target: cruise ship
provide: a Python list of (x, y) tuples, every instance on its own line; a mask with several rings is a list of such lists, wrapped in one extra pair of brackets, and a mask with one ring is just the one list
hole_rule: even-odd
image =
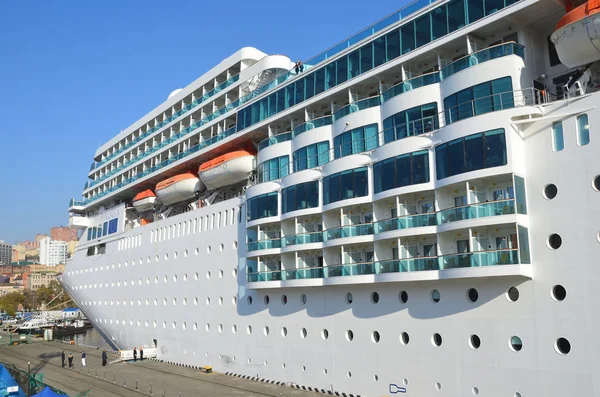
[(600, 243), (600, 135), (592, 132), (599, 120), (600, 1), (549, 0), (418, 0), (310, 59), (298, 62), (283, 55), (269, 55), (249, 46), (240, 49), (183, 89), (174, 90), (165, 101), (96, 150), (81, 198), (70, 200), (70, 225), (83, 229), (79, 245), (60, 281), (103, 337), (116, 349), (156, 348), (158, 360), (188, 366), (211, 365), (215, 371), (345, 396), (496, 396), (501, 397), (600, 396), (600, 360), (598, 294)]

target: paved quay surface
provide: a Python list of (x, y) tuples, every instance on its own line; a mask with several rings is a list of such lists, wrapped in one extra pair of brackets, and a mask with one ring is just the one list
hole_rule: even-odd
[[(15, 346), (0, 346), (0, 360), (13, 365), (22, 370), (27, 371), (28, 362), (31, 362), (31, 373), (44, 373), (44, 383), (63, 391), (74, 397), (81, 393), (86, 396), (121, 397), (159, 396), (174, 397), (209, 396), (235, 397), (239, 396), (260, 397), (268, 396), (279, 397), (315, 397), (321, 394), (294, 389), (289, 387), (269, 384), (233, 377), (218, 373), (207, 374), (199, 371), (149, 360), (133, 363), (109, 363), (119, 357), (109, 352), (108, 357), (109, 364), (105, 367), (101, 367), (101, 350), (53, 342), (36, 341), (32, 343)], [(63, 349), (67, 355), (73, 353), (75, 369), (62, 368), (60, 355)], [(81, 357), (82, 350), (87, 354), (87, 368), (82, 370)], [(135, 380), (138, 380), (138, 391), (135, 390)], [(149, 391), (152, 382), (152, 395)]]

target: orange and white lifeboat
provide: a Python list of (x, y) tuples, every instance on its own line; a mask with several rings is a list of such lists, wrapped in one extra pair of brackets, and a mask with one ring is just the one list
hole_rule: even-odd
[(151, 210), (154, 206), (157, 200), (156, 194), (152, 190), (148, 189), (137, 194), (134, 198), (132, 204), (135, 209), (140, 212)]
[(600, 60), (600, 0), (589, 0), (587, 3), (573, 9), (561, 18), (551, 38), (561, 62), (565, 65), (571, 68), (585, 65)]
[(156, 195), (161, 202), (166, 205), (171, 205), (186, 200), (194, 199), (196, 192), (201, 192), (205, 190), (205, 187), (198, 177), (189, 172), (188, 173), (180, 174), (165, 180), (156, 185)]
[(199, 177), (209, 190), (241, 182), (248, 178), (255, 168), (256, 159), (255, 155), (245, 150), (237, 150), (215, 158), (202, 164), (199, 168)]

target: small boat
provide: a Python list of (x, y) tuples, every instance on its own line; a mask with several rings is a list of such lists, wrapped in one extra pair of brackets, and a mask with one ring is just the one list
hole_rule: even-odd
[(152, 190), (148, 189), (139, 193), (134, 197), (133, 202), (133, 206), (137, 211), (142, 212), (150, 210), (154, 207), (157, 199), (156, 194)]
[(157, 198), (165, 205), (171, 205), (185, 200), (189, 200), (196, 197), (197, 192), (202, 192), (205, 190), (205, 186), (199, 178), (190, 172), (182, 174), (176, 175), (157, 184), (155, 189)]
[(560, 20), (556, 26), (555, 32), (551, 36), (551, 40), (555, 47), (560, 60), (565, 65), (571, 68), (586, 65), (600, 59), (600, 0), (589, 0), (588, 2), (571, 10), (565, 15)]
[(241, 182), (248, 178), (251, 173), (255, 169), (256, 159), (255, 155), (245, 150), (238, 150), (220, 156), (204, 163), (199, 168), (199, 176), (209, 190), (215, 189)]

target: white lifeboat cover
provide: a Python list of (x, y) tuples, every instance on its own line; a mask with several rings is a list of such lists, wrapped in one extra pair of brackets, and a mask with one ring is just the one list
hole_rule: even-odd
[(207, 189), (211, 190), (241, 182), (248, 178), (255, 168), (256, 158), (254, 155), (249, 153), (228, 159), (210, 168), (199, 171), (199, 175)]

